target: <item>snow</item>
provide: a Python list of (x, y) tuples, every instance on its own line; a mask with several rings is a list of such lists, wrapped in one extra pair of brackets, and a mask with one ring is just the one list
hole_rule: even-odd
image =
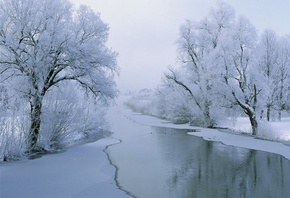
[[(290, 141), (290, 117), (285, 117), (280, 121), (273, 121), (269, 122), (263, 121), (259, 124), (260, 126), (260, 134), (258, 134), (260, 137), (271, 140), (285, 142)], [(249, 119), (246, 117), (239, 117), (234, 120), (229, 119), (227, 122), (219, 123), (219, 126), (223, 128), (228, 128), (238, 133), (246, 133), (250, 134), (251, 132), (251, 127)]]
[(119, 190), (114, 180), (116, 168), (110, 164), (105, 152), (103, 150), (109, 145), (119, 143), (119, 141), (112, 138), (106, 138), (96, 141), (96, 142), (83, 145), (72, 148), (65, 152), (51, 155), (46, 155), (40, 158), (33, 160), (24, 160), (16, 162), (1, 164), (0, 189), (0, 197), (2, 198), (8, 197), (12, 198), (23, 197), (44, 197), (65, 198), (84, 197), (88, 198), (93, 197), (106, 197), (115, 198), (130, 197), (123, 191)]
[(286, 117), (288, 118), (282, 118), (282, 121), (280, 122), (273, 122), (271, 123), (272, 127), (276, 129), (281, 138), (286, 139), (284, 140), (290, 141), (290, 117)]
[(280, 142), (270, 141), (254, 138), (256, 137), (246, 135), (236, 134), (227, 133), (218, 131), (219, 130), (207, 129), (200, 129), (200, 132), (193, 132), (188, 134), (193, 135), (194, 135), (210, 141), (217, 141), (221, 142), (226, 145), (228, 145), (240, 147), (257, 150), (264, 151), (281, 155), (288, 159), (290, 159), (290, 147)]
[[(137, 123), (145, 125), (155, 126), (184, 129), (190, 129), (198, 131), (196, 132), (191, 132), (188, 134), (196, 136), (201, 137), (206, 140), (213, 141), (217, 141), (221, 142), (226, 145), (230, 145), (240, 147), (257, 150), (264, 151), (281, 155), (290, 160), (290, 146), (286, 145), (290, 139), (290, 118), (286, 118), (280, 122), (271, 122), (269, 126), (271, 127), (270, 132), (275, 131), (276, 136), (279, 140), (284, 142), (271, 141), (260, 139), (243, 133), (249, 133), (251, 128), (249, 122), (247, 118), (239, 118), (234, 122), (229, 122), (224, 124), (223, 127), (228, 127), (236, 131), (234, 132), (226, 131), (224, 130), (212, 129), (190, 126), (189, 124), (185, 124), (177, 125), (161, 119), (154, 117), (133, 112), (125, 109), (122, 111), (127, 118)], [(268, 125), (265, 128), (269, 127)]]

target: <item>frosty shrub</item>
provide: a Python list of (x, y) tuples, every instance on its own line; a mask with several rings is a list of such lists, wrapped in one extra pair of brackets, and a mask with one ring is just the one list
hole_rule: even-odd
[(26, 113), (20, 111), (16, 112), (14, 111), (12, 112), (6, 112), (5, 116), (2, 115), (0, 118), (0, 161), (7, 161), (15, 159), (20, 157), (24, 155), (27, 147), (27, 140), (29, 125), (30, 124), (29, 117), (24, 114)]
[(125, 105), (131, 109), (133, 111), (149, 115), (159, 116), (156, 113), (155, 106), (153, 105), (154, 101), (154, 91), (149, 89), (143, 89), (135, 93), (131, 93), (128, 99), (128, 100), (125, 101)]
[(258, 137), (263, 138), (261, 139), (274, 140), (274, 141), (278, 140), (278, 137), (274, 130), (272, 128), (271, 123), (263, 121), (260, 121), (258, 131)]
[[(178, 94), (172, 94), (172, 95), (164, 97), (164, 96), (155, 99), (157, 105), (158, 115), (163, 118), (170, 120), (175, 123), (178, 124), (187, 123), (191, 122), (193, 115), (192, 110), (190, 107), (190, 101), (185, 97), (183, 97)], [(160, 97), (161, 93), (159, 93)]]
[[(107, 128), (105, 116), (105, 108), (103, 104), (94, 102), (92, 98), (85, 97), (79, 90), (68, 84), (61, 88), (56, 88), (51, 90), (46, 96), (43, 103), (42, 114), (42, 125), (40, 131), (40, 137), (36, 147), (50, 150), (61, 149), (83, 139), (100, 134), (104, 128)], [(7, 161), (14, 160), (29, 154), (29, 143), (30, 113), (29, 104), (27, 100), (14, 96), (14, 91), (10, 91), (5, 94), (2, 93), (1, 101), (7, 101), (2, 98), (10, 98), (5, 106), (1, 102), (0, 125), (0, 161)]]
[(174, 123), (179, 124), (188, 123), (192, 121), (193, 114), (194, 110), (190, 108), (189, 101), (185, 98), (184, 98), (177, 94), (173, 94), (169, 97), (160, 97), (161, 93), (160, 92), (148, 89), (143, 89), (135, 93), (132, 93), (129, 97), (125, 102), (125, 105), (133, 111), (145, 114), (154, 116), (172, 121)]
[(105, 109), (100, 105), (94, 104), (90, 99), (86, 99), (74, 89), (70, 88), (59, 92), (51, 92), (44, 102), (42, 118), (43, 124), (41, 128), (39, 146), (46, 149), (52, 149), (64, 147), (74, 142), (95, 134), (99, 133), (101, 129), (105, 126)]

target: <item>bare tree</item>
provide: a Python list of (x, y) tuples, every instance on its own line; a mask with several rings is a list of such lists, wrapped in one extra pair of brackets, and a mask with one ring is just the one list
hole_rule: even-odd
[(115, 84), (113, 78), (117, 71), (116, 60), (116, 54), (106, 47), (106, 43), (108, 35), (108, 27), (100, 18), (99, 14), (94, 13), (92, 10), (84, 6), (79, 7), (76, 11), (68, 0), (4, 0), (0, 2), (0, 72), (3, 79), (8, 79), (20, 82), (15, 88), (18, 93), (29, 100), (31, 123), (29, 137), (29, 150), (35, 150), (39, 135), (41, 123), (41, 116), (43, 99), (48, 91), (54, 87), (61, 86), (63, 81), (74, 81), (88, 93), (97, 99), (115, 98), (116, 93)]

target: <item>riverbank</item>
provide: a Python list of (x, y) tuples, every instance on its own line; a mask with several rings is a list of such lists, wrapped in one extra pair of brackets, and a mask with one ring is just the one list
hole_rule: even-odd
[(110, 164), (107, 154), (104, 151), (109, 145), (118, 144), (120, 141), (112, 138), (104, 138), (92, 143), (89, 143), (71, 148), (65, 152), (49, 155), (45, 155), (40, 158), (32, 160), (25, 160), (9, 163), (2, 163), (0, 169), (0, 197), (9, 197), (13, 198), (22, 197), (50, 197), (61, 198), (94, 197), (116, 197), (120, 198), (131, 197), (116, 186), (115, 177), (116, 171), (115, 167)]
[[(240, 129), (242, 129), (240, 133), (236, 132), (229, 132), (229, 130), (207, 129), (209, 128), (195, 127), (188, 125), (190, 124), (185, 124), (177, 125), (165, 120), (160, 119), (152, 116), (144, 115), (139, 113), (135, 113), (132, 111), (124, 107), (123, 111), (122, 111), (127, 118), (137, 123), (149, 126), (156, 126), (172, 128), (181, 129), (189, 129), (196, 130), (196, 132), (189, 132), (190, 135), (201, 137), (206, 140), (213, 141), (217, 141), (222, 143), (226, 145), (234, 146), (251, 149), (263, 151), (277, 154), (281, 155), (290, 160), (290, 150), (289, 141), (280, 142), (267, 140), (259, 139), (246, 133), (242, 133), (247, 126), (247, 122), (243, 119), (241, 121)], [(236, 126), (240, 125), (237, 122)], [(288, 122), (284, 127), (287, 127)]]

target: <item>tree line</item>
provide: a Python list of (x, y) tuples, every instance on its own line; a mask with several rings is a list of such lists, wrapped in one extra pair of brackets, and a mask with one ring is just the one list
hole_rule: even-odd
[(187, 20), (180, 28), (180, 35), (177, 41), (178, 61), (178, 65), (172, 66), (165, 72), (161, 84), (157, 89), (153, 103), (156, 108), (150, 112), (158, 116), (173, 120), (175, 122), (189, 122), (194, 125), (209, 127), (214, 127), (220, 119), (230, 116), (245, 115), (249, 118), (252, 128), (252, 134), (256, 136), (260, 128), (259, 124), (261, 120), (268, 120), (277, 119), (281, 120), (283, 113), (290, 111), (290, 36), (280, 36), (271, 30), (265, 30), (260, 36), (256, 29), (245, 16), (236, 16), (234, 9), (225, 3), (219, 2), (213, 10), (203, 19), (199, 21), (193, 21)]
[(242, 16), (236, 17), (235, 12), (230, 6), (220, 2), (215, 9), (210, 12), (209, 15), (199, 22), (187, 21), (180, 27), (180, 36), (177, 43), (178, 47), (180, 67), (176, 68), (171, 68), (166, 72), (160, 92), (160, 99), (163, 100), (176, 94), (186, 98), (185, 110), (193, 112), (195, 115), (191, 119), (199, 119), (202, 125), (210, 127), (214, 126), (218, 116), (224, 115), (229, 111), (237, 108), (248, 116), (252, 127), (252, 134), (256, 135), (259, 128), (259, 120), (266, 118), (269, 122), (274, 116), (274, 110), (278, 115), (278, 119), (281, 120), (282, 112), (290, 110), (290, 36), (278, 36), (273, 30), (266, 30), (259, 36), (256, 29), (247, 18)]

